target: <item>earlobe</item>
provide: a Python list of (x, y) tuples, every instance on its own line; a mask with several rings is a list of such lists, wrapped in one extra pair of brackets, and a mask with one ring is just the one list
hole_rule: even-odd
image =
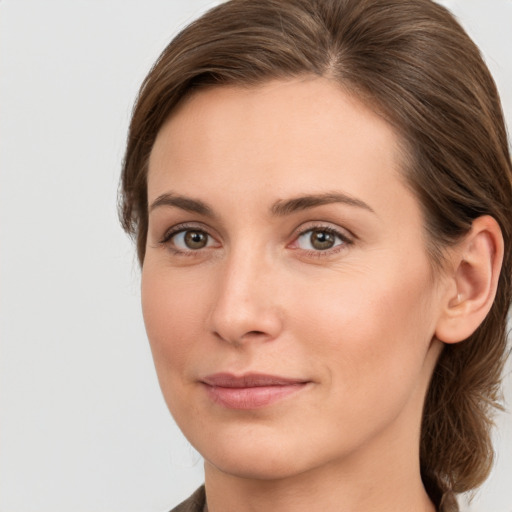
[(486, 317), (492, 306), (496, 293), (503, 257), (504, 246), (501, 230), (495, 219), (489, 216), (483, 216), (474, 220), (470, 231), (452, 252), (453, 274), (448, 277), (451, 281), (442, 305), (442, 311), (436, 329), (436, 338), (446, 343), (455, 343), (465, 340), (476, 330)]

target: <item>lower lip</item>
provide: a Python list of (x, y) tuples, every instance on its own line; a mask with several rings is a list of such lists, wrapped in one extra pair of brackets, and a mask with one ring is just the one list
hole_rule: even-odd
[(213, 401), (227, 408), (245, 410), (261, 408), (268, 406), (303, 389), (307, 383), (296, 383), (298, 384), (266, 386), (241, 388), (231, 388), (206, 385), (207, 392)]

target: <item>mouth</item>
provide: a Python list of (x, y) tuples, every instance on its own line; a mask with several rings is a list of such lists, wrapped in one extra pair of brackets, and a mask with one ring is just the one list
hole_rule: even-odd
[(250, 373), (239, 376), (227, 373), (210, 375), (201, 380), (209, 397), (216, 403), (227, 408), (245, 410), (256, 409), (268, 406), (305, 388), (311, 382), (307, 380), (293, 379), (273, 375)]

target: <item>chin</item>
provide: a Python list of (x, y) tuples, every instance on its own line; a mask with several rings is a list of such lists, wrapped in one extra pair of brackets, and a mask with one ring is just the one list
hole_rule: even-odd
[(289, 428), (272, 429), (267, 426), (249, 425), (239, 425), (238, 429), (230, 428), (220, 432), (210, 432), (210, 435), (204, 435), (204, 431), (198, 432), (196, 436), (190, 436), (189, 440), (203, 456), (206, 465), (210, 464), (217, 470), (234, 477), (252, 480), (270, 481), (281, 480), (299, 475), (323, 465), (331, 459), (333, 455), (323, 444), (314, 442), (306, 443), (303, 437), (298, 435)]
[(294, 476), (307, 470), (307, 467), (301, 467), (294, 455), (272, 455), (267, 451), (255, 449), (245, 453), (224, 451), (224, 453), (215, 453), (210, 456), (208, 453), (205, 459), (205, 463), (214, 467), (222, 473), (231, 475), (235, 477), (250, 480), (262, 480), (260, 481), (280, 480)]

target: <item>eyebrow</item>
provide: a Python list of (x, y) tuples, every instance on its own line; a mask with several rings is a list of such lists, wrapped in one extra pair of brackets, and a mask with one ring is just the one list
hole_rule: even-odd
[(157, 197), (151, 204), (148, 211), (151, 212), (158, 207), (167, 206), (176, 207), (191, 212), (199, 214), (204, 216), (213, 218), (214, 216), (213, 210), (205, 203), (200, 200), (187, 197), (171, 193), (164, 193)]
[[(339, 192), (331, 192), (327, 193), (310, 195), (304, 195), (286, 200), (278, 200), (270, 208), (271, 214), (277, 216), (285, 216), (300, 211), (324, 205), (335, 203), (341, 203), (349, 206), (361, 208), (370, 212), (376, 213), (368, 204), (361, 200)], [(175, 207), (211, 218), (215, 218), (212, 208), (200, 200), (172, 193), (164, 193), (157, 197), (151, 204), (148, 211), (150, 212), (159, 207), (166, 206)]]
[(376, 213), (368, 204), (361, 200), (338, 192), (333, 192), (321, 194), (301, 196), (287, 200), (280, 200), (273, 204), (271, 208), (272, 215), (283, 216), (299, 211), (311, 208), (334, 203), (341, 203), (346, 205), (364, 209), (372, 213)]

